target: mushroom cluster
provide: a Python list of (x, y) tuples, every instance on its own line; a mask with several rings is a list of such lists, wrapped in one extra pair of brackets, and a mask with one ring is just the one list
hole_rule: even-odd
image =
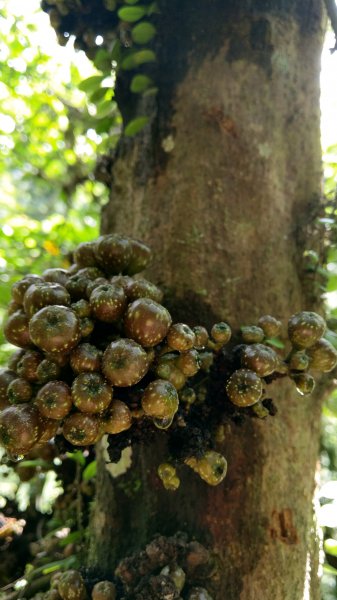
[[(194, 331), (184, 323), (172, 323), (171, 315), (161, 303), (163, 295), (159, 288), (145, 279), (133, 277), (146, 267), (151, 257), (150, 249), (144, 243), (116, 234), (103, 236), (96, 241), (81, 244), (74, 250), (74, 261), (69, 269), (48, 269), (41, 275), (28, 275), (14, 284), (4, 331), (7, 341), (20, 348), (11, 358), (7, 369), (2, 370), (0, 376), (0, 441), (10, 457), (24, 456), (35, 446), (44, 443), (60, 432), (72, 446), (86, 446), (94, 444), (106, 433), (114, 435), (130, 428), (134, 418), (145, 417), (152, 420), (157, 428), (165, 429), (170, 426), (179, 406), (179, 390), (183, 389), (188, 378), (193, 376), (200, 368), (199, 351), (207, 344), (208, 334), (201, 326)], [(124, 401), (134, 396), (138, 397), (136, 404)]]
[[(203, 325), (190, 326), (185, 323), (175, 323), (163, 302), (163, 293), (156, 285), (139, 275), (151, 261), (151, 251), (143, 242), (122, 235), (110, 234), (91, 242), (82, 243), (73, 251), (73, 264), (67, 269), (48, 269), (40, 276), (31, 273), (14, 283), (4, 330), (7, 341), (19, 348), (10, 359), (8, 367), (0, 372), (0, 442), (11, 459), (19, 458), (57, 436), (62, 436), (68, 449), (93, 445), (106, 434), (119, 445), (125, 440), (123, 433), (151, 426), (155, 430), (171, 430), (173, 463), (159, 465), (158, 474), (166, 489), (177, 490), (180, 481), (175, 469), (179, 462), (187, 465), (210, 485), (218, 485), (226, 476), (227, 464), (225, 458), (213, 449), (214, 442), (206, 431), (232, 416), (226, 409), (226, 403), (236, 411), (265, 417), (268, 413), (264, 399), (265, 388), (271, 378), (289, 375), (302, 395), (311, 393), (315, 382), (308, 369), (329, 372), (337, 363), (337, 351), (323, 336), (326, 326), (323, 318), (312, 312), (298, 312), (288, 322), (288, 343), (292, 345), (286, 354), (275, 347), (275, 341), (281, 334), (281, 323), (270, 315), (261, 316), (257, 325), (242, 327), (240, 338), (232, 336), (231, 327), (225, 321), (214, 324), (209, 334)], [(212, 392), (212, 379), (220, 374), (219, 399)], [(225, 370), (217, 369), (224, 361)]]
[(309, 311), (301, 311), (291, 316), (288, 322), (288, 339), (291, 344), (291, 348), (285, 359), (270, 346), (269, 342), (274, 340), (281, 332), (282, 324), (269, 314), (260, 318), (257, 326), (242, 327), (242, 339), (245, 343), (237, 347), (241, 363), (241, 368), (235, 370), (228, 379), (226, 385), (226, 392), (229, 399), (233, 404), (239, 407), (253, 406), (261, 401), (268, 378), (273, 376), (288, 375), (294, 382), (298, 391), (302, 395), (311, 394), (315, 386), (315, 380), (309, 370), (317, 371), (325, 373), (333, 370), (337, 363), (337, 351), (328, 340), (322, 337), (326, 330), (326, 323), (320, 315)]
[(95, 600), (168, 600), (212, 600), (213, 596), (204, 585), (214, 589), (216, 585), (217, 568), (214, 564), (214, 558), (208, 549), (196, 540), (190, 541), (186, 534), (180, 532), (171, 537), (157, 536), (146, 545), (145, 549), (121, 560), (113, 573), (108, 572), (105, 578), (93, 569), (69, 570), (52, 574), (49, 590), (33, 598), (37, 600)]

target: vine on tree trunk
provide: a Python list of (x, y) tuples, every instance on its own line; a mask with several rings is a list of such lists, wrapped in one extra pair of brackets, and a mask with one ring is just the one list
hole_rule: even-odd
[(157, 59), (154, 41), (157, 33), (155, 18), (159, 11), (158, 3), (151, 0), (140, 2), (136, 0), (101, 0), (94, 5), (84, 0), (42, 0), (42, 7), (49, 15), (52, 26), (55, 28), (60, 44), (65, 46), (71, 33), (76, 36), (75, 47), (85, 51), (88, 57), (93, 60), (96, 67), (102, 72), (102, 76), (92, 76), (80, 84), (81, 89), (87, 92), (89, 101), (97, 105), (97, 111), (109, 111), (110, 100), (106, 100), (106, 78), (111, 76), (112, 72), (118, 74), (120, 86), (124, 96), (128, 98), (128, 108), (123, 112), (124, 122), (124, 135), (131, 136), (137, 134), (148, 122), (150, 117), (135, 108), (140, 100), (155, 96), (158, 90), (156, 83), (156, 63)]

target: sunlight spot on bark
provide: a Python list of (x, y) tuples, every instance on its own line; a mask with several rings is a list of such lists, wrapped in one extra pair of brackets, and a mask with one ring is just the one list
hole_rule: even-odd
[(307, 554), (306, 566), (305, 571), (304, 591), (303, 592), (303, 600), (310, 600), (310, 596), (311, 570), (311, 556), (309, 551)]
[(258, 149), (260, 156), (264, 158), (268, 158), (271, 156), (272, 152), (272, 150), (268, 143), (263, 143), (258, 145)]
[(161, 145), (164, 151), (168, 153), (170, 153), (174, 148), (175, 147), (175, 143), (174, 139), (172, 135), (168, 135), (167, 137), (162, 140)]

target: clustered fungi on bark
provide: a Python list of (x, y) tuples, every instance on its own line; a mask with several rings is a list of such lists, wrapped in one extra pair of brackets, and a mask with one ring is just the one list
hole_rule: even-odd
[(104, 435), (108, 435), (110, 460), (117, 463), (124, 448), (137, 443), (149, 443), (152, 433), (160, 431), (167, 439), (168, 461), (158, 466), (158, 475), (166, 489), (176, 490), (181, 482), (176, 469), (182, 464), (189, 466), (209, 485), (218, 485), (226, 476), (227, 460), (216, 449), (217, 443), (223, 439), (226, 424), (251, 417), (264, 418), (277, 412), (266, 390), (270, 381), (287, 376), (293, 380), (299, 393), (303, 395), (312, 393), (315, 381), (309, 370), (328, 372), (337, 364), (337, 351), (323, 336), (326, 328), (324, 319), (316, 313), (303, 311), (292, 316), (288, 323), (288, 341), (282, 333), (282, 324), (270, 315), (263, 315), (256, 325), (242, 326), (240, 334), (233, 335), (230, 326), (223, 322), (214, 324), (209, 334), (202, 325), (174, 323), (169, 312), (162, 303), (163, 295), (159, 287), (138, 275), (150, 263), (151, 251), (144, 243), (119, 234), (108, 234), (95, 241), (80, 244), (73, 253), (73, 262), (68, 269), (48, 269), (40, 276), (31, 273), (14, 284), (4, 331), (6, 339), (19, 348), (0, 375), (0, 441), (10, 459), (15, 460), (53, 439), (59, 451), (94, 445)]
[[(121, 560), (112, 576), (108, 580), (92, 569), (84, 569), (80, 572), (74, 569), (63, 572), (59, 572), (52, 576), (50, 589), (43, 594), (43, 600), (102, 600), (159, 600), (212, 600), (212, 596), (204, 586), (211, 589), (216, 581), (218, 568), (216, 561), (212, 555), (205, 547), (195, 540), (190, 541), (184, 533), (178, 533), (171, 537), (157, 536), (140, 552)], [(39, 596), (34, 597), (38, 600)]]

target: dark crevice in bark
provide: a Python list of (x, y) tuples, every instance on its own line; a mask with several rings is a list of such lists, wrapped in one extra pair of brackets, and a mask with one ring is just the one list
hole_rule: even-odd
[[(176, 288), (165, 289), (165, 283), (162, 287), (165, 293), (164, 299), (165, 305), (168, 309), (172, 317), (175, 322), (185, 322), (191, 326), (202, 325), (209, 328), (215, 323), (221, 321), (220, 316), (216, 314), (210, 303), (206, 302), (204, 298), (193, 290), (187, 289), (183, 291)], [(187, 306), (189, 310), (185, 310)]]
[(229, 44), (229, 49), (226, 58), (229, 62), (242, 59), (247, 61), (247, 58), (262, 67), (266, 74), (270, 77), (272, 73), (272, 65), (271, 61), (273, 48), (271, 41), (271, 29), (270, 22), (265, 18), (253, 18), (249, 17), (246, 19), (242, 19), (236, 32), (232, 33)]

